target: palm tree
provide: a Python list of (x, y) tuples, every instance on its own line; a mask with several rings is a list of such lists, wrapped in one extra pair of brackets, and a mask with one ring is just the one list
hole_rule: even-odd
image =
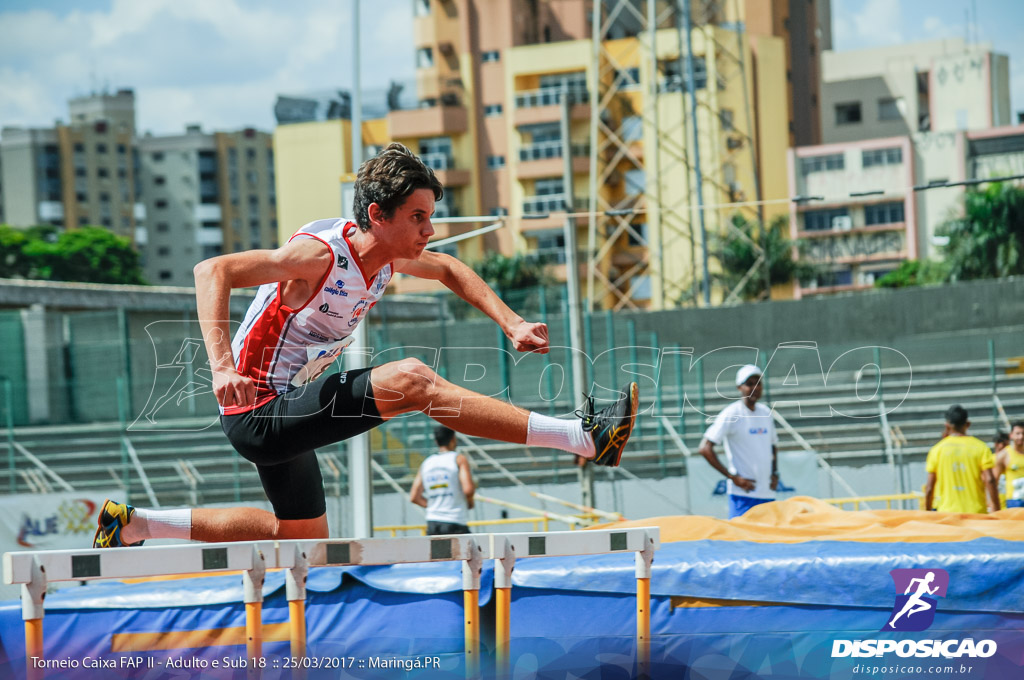
[[(767, 297), (763, 270), (764, 264), (758, 260), (761, 252), (761, 240), (756, 225), (737, 213), (731, 218), (732, 224), (727, 233), (712, 239), (712, 255), (720, 262), (721, 272), (713, 276), (727, 291), (732, 291), (743, 282), (742, 288), (737, 294), (741, 299), (752, 300)], [(811, 266), (793, 257), (793, 247), (801, 248), (800, 244), (787, 238), (788, 219), (780, 215), (769, 224), (765, 237), (765, 249), (767, 253), (770, 280), (772, 285), (787, 283), (796, 278), (806, 278), (814, 271)], [(758, 269), (751, 273), (756, 264)]]
[(1024, 274), (1024, 188), (1004, 183), (993, 183), (979, 191), (970, 191), (966, 194), (964, 216), (945, 222), (937, 232), (950, 238), (945, 251), (952, 281), (1002, 277)]

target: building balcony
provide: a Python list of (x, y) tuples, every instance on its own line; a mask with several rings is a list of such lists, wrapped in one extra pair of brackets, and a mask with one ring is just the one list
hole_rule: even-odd
[[(565, 199), (564, 194), (550, 194), (524, 198), (522, 219), (520, 225), (520, 229), (525, 232), (548, 231), (562, 227), (565, 222)], [(577, 198), (573, 199), (574, 211), (580, 212), (588, 210), (588, 203), (586, 199)]]
[(471, 182), (471, 174), (468, 170), (456, 168), (454, 158), (451, 154), (440, 152), (431, 152), (419, 155), (422, 161), (434, 171), (435, 175), (442, 184), (447, 187), (465, 186)]
[(448, 19), (442, 15), (433, 13), (425, 16), (415, 17), (413, 21), (413, 43), (417, 48), (426, 47), (432, 47), (446, 56), (454, 53), (456, 48), (459, 25), (457, 20)]
[(468, 130), (468, 119), (465, 107), (460, 105), (441, 105), (414, 109), (393, 111), (388, 113), (387, 118), (390, 138), (410, 138), (433, 137), (456, 135), (464, 133)]
[[(561, 117), (562, 98), (566, 93), (563, 89), (545, 89), (516, 92), (515, 97), (515, 109), (513, 123), (516, 127), (541, 123), (558, 122)], [(585, 90), (569, 90), (568, 94), (570, 103), (570, 120), (589, 120), (591, 113), (589, 102), (589, 93)]]
[[(520, 149), (519, 156), (520, 162), (517, 169), (517, 178), (521, 180), (561, 176), (564, 172), (561, 141), (550, 141), (525, 146)], [(590, 149), (589, 144), (571, 144), (572, 160), (572, 169), (574, 173), (589, 173), (589, 163)]]

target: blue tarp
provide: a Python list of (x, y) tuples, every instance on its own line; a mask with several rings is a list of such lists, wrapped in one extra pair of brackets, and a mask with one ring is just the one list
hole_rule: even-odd
[[(652, 579), (652, 652), (657, 676), (803, 678), (850, 676), (854, 663), (904, 660), (830, 658), (834, 639), (897, 637), (993, 639), (1000, 643), (997, 656), (973, 661), (998, 674), (972, 677), (1003, 677), (1024, 667), (1024, 543), (984, 538), (960, 543), (875, 543), (822, 541), (788, 544), (706, 540), (664, 544), (656, 554)], [(354, 663), (356, 668), (312, 672), (315, 677), (462, 677), (463, 622), (461, 566), (457, 563), (312, 569), (307, 583), (308, 655)], [(167, 669), (167, 659), (217, 660), (244, 657), (244, 645), (155, 651), (111, 652), (112, 635), (244, 627), (241, 578), (233, 575), (135, 584), (104, 582), (59, 591), (47, 597), (44, 636), (47, 658), (68, 660), (141, 658), (157, 667), (62, 671), (59, 678), (128, 677), (158, 680), (164, 677), (243, 678), (244, 669)], [(628, 677), (635, 664), (635, 579), (632, 553), (576, 558), (520, 559), (513, 574), (512, 657), (517, 669), (541, 677)], [(950, 574), (948, 595), (940, 601), (934, 623), (926, 633), (879, 633), (895, 601), (891, 568), (943, 568)], [(0, 676), (24, 678), (24, 636), (19, 602), (0, 603), (0, 636), (9, 664), (0, 668)], [(264, 625), (287, 622), (283, 573), (270, 572), (265, 580)], [(493, 571), (488, 563), (484, 570), (481, 596), (484, 648), (491, 645)], [(376, 663), (402, 663), (438, 657), (441, 669), (404, 671), (369, 667)], [(673, 597), (742, 601), (765, 606), (673, 606)], [(289, 654), (287, 641), (264, 643), (264, 654), (278, 664)], [(272, 665), (263, 678), (289, 677)]]

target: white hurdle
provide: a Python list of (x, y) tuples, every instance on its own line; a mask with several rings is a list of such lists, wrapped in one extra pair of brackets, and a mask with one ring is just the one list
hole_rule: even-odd
[(31, 661), (44, 658), (42, 627), (46, 587), (49, 582), (149, 577), (239, 571), (243, 576), (249, 677), (257, 677), (262, 656), (262, 590), (266, 569), (285, 569), (292, 657), (306, 656), (305, 598), (308, 569), (316, 567), (370, 565), (447, 561), (462, 561), (466, 674), (470, 679), (480, 675), (479, 590), (483, 559), (495, 559), (495, 591), (497, 611), (496, 644), (498, 676), (504, 673), (508, 663), (511, 590), (511, 575), (517, 558), (634, 552), (636, 556), (638, 671), (642, 674), (649, 668), (650, 630), (650, 566), (660, 541), (657, 527), (579, 531), (392, 538), (268, 541), (108, 549), (14, 552), (3, 554), (4, 583), (21, 585), (22, 614), (25, 622), (27, 678), (34, 680), (42, 678), (43, 665)]

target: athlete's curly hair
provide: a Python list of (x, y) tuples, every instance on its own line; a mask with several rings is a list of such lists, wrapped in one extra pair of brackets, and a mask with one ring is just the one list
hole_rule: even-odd
[(359, 170), (354, 187), (353, 207), (357, 224), (362, 231), (368, 231), (371, 227), (367, 210), (373, 202), (379, 205), (386, 220), (390, 219), (396, 209), (404, 203), (405, 199), (417, 189), (426, 188), (432, 191), (437, 202), (443, 197), (443, 187), (431, 168), (405, 146), (399, 143), (391, 143), (376, 156), (363, 163)]

